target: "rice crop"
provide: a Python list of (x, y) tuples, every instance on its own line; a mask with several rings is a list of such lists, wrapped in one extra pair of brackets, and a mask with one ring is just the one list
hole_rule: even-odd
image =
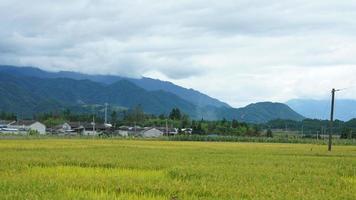
[(149, 199), (176, 200), (190, 199), (212, 200), (255, 199), (356, 199), (356, 146), (335, 146), (332, 152), (328, 152), (326, 145), (304, 144), (202, 142), (156, 141), (81, 139), (46, 139), (34, 140), (0, 140), (0, 199), (112, 199), (135, 200)]

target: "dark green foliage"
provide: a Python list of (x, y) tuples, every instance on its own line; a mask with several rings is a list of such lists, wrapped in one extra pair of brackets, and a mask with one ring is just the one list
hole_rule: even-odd
[(260, 134), (260, 130), (259, 126), (257, 126), (249, 125), (245, 123), (240, 123), (235, 120), (236, 121), (229, 121), (225, 119), (224, 119), (220, 121), (207, 121), (203, 120), (199, 121), (192, 121), (193, 134), (223, 135), (232, 136), (232, 135), (239, 136), (259, 136)]
[(231, 108), (221, 107), (223, 108), (206, 107), (199, 110), (199, 115), (204, 117), (204, 119), (211, 120), (223, 119), (224, 118), (230, 120), (237, 119), (235, 120), (251, 123), (266, 123), (269, 121), (276, 119), (287, 119), (299, 121), (304, 119), (304, 117), (300, 115), (284, 104), (279, 103), (265, 102), (260, 102), (262, 103), (251, 104), (245, 107), (236, 109), (237, 108)]
[(268, 129), (266, 133), (266, 136), (272, 138), (273, 137), (273, 133), (271, 129)]
[(31, 67), (24, 67), (6, 66), (0, 65), (0, 72), (14, 75), (24, 77), (33, 77), (45, 79), (50, 78), (52, 79), (57, 78), (64, 78), (76, 80), (90, 80), (94, 82), (108, 85), (113, 84), (119, 81), (125, 80), (130, 82), (147, 91), (164, 91), (173, 94), (186, 101), (198, 107), (210, 106), (217, 107), (231, 107), (225, 103), (201, 93), (192, 89), (187, 89), (176, 85), (170, 82), (154, 79), (143, 77), (139, 79), (120, 77), (121, 76), (103, 75), (90, 75), (73, 72), (49, 72), (41, 70), (37, 68)]
[[(284, 120), (279, 119), (277, 120), (273, 120), (260, 126), (265, 129), (271, 128), (272, 129), (278, 129), (286, 131), (295, 131), (305, 135), (307, 137), (312, 137), (312, 135), (325, 135), (329, 134), (330, 129), (329, 128), (330, 124), (328, 120), (306, 119), (302, 121)], [(356, 134), (356, 118), (347, 122), (344, 122), (339, 120), (335, 120), (333, 124), (333, 133), (339, 135), (343, 138), (349, 138), (356, 137), (355, 132)]]
[(180, 108), (174, 108), (170, 113), (169, 118), (173, 120), (180, 120), (182, 117), (182, 115), (179, 109)]
[(111, 122), (115, 128), (118, 121), (118, 118), (117, 113), (114, 109), (114, 112), (113, 110), (110, 116), (111, 116)]
[(110, 85), (106, 85), (86, 80), (81, 81), (77, 80), (59, 78), (57, 79), (44, 79), (29, 77), (18, 77), (8, 74), (0, 73), (0, 91), (2, 95), (0, 97), (0, 110), (8, 112), (23, 113), (30, 116), (39, 112), (48, 112), (61, 111), (69, 107), (73, 110), (91, 112), (83, 106), (99, 104), (102, 105), (107, 102), (111, 105), (131, 108), (137, 105), (141, 105), (145, 112), (153, 114), (169, 113), (171, 109), (177, 107), (186, 113), (193, 115), (192, 111), (195, 110), (195, 106), (173, 94), (162, 91), (153, 91), (149, 92), (126, 80), (119, 81)]
[(204, 130), (202, 123), (203, 125), (203, 121), (194, 121), (192, 122), (193, 134), (198, 134), (200, 135), (205, 134), (207, 133), (205, 129)]
[(17, 119), (16, 115), (13, 113), (1, 112), (0, 115), (0, 119), (3, 120), (11, 120), (12, 121)]
[(93, 116), (95, 117), (95, 121), (99, 123), (103, 123), (104, 119), (101, 117), (96, 115), (90, 114), (82, 114), (74, 113), (68, 109), (65, 110), (61, 112), (51, 113), (53, 112), (47, 113), (38, 114), (33, 118), (36, 120), (43, 122), (47, 127), (52, 128), (55, 126), (62, 124), (65, 122), (92, 122), (93, 118)]
[[(245, 122), (254, 123), (263, 123), (277, 118), (299, 120), (304, 118), (291, 110), (287, 105), (267, 102), (254, 104), (238, 109), (232, 108), (228, 106), (206, 106), (207, 102), (202, 104), (195, 104), (173, 93), (162, 90), (146, 90), (140, 87), (126, 79), (120, 79), (110, 84), (105, 84), (87, 80), (78, 80), (66, 78), (56, 78), (56, 76), (49, 78), (41, 78), (28, 76), (24, 76), (18, 71), (15, 73), (8, 73), (0, 71), (0, 91), (2, 95), (0, 97), (0, 111), (13, 112), (24, 116), (28, 118), (37, 113), (50, 112), (60, 112), (69, 107), (72, 112), (81, 113), (88, 113), (92, 112), (90, 107), (94, 105), (102, 105), (106, 102), (113, 106), (129, 109), (139, 105), (147, 113), (156, 115), (161, 114), (168, 115), (172, 108), (178, 108), (180, 112), (189, 115), (190, 118), (195, 119), (203, 118), (207, 120), (218, 120), (224, 118), (228, 120), (234, 119)], [(175, 111), (173, 118), (179, 119), (183, 116)], [(43, 72), (36, 72), (35, 75)]]
[(124, 113), (124, 117), (123, 121), (129, 124), (130, 125), (137, 124), (135, 125), (140, 125), (144, 124), (144, 121), (149, 118), (149, 116), (145, 114), (141, 106), (139, 105), (138, 105)]
[(353, 132), (352, 128), (348, 127), (346, 127), (342, 128), (342, 129), (340, 137), (343, 139), (351, 139), (356, 138), (356, 132)]
[(36, 136), (39, 135), (39, 132), (35, 130), (29, 130), (28, 133), (28, 135), (32, 136)]

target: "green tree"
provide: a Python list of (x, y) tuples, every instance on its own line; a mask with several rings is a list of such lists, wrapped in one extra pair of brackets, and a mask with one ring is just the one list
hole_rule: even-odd
[(111, 116), (111, 120), (113, 124), (114, 128), (116, 125), (118, 120), (117, 113), (114, 109), (114, 111), (112, 111)]
[(273, 133), (271, 129), (269, 128), (267, 131), (267, 132), (266, 136), (272, 138), (273, 137)]
[(182, 116), (181, 112), (179, 108), (174, 108), (170, 113), (169, 118), (173, 120), (181, 120)]
[(16, 120), (17, 118), (15, 114), (13, 113), (11, 113), (1, 112), (0, 117), (1, 120)]
[(234, 119), (232, 122), (232, 128), (238, 128), (239, 126), (239, 122), (238, 121)]
[(184, 114), (181, 119), (181, 128), (187, 128), (191, 126), (191, 124), (189, 116)]
[(340, 137), (343, 139), (351, 139), (352, 137), (352, 129), (347, 127), (344, 127), (342, 130)]
[(28, 133), (28, 135), (33, 136), (39, 135), (39, 132), (36, 130), (29, 130)]
[(138, 105), (131, 109), (127, 112), (124, 113), (124, 121), (125, 121), (130, 124), (135, 123), (139, 124), (143, 124), (145, 122), (146, 118), (146, 116), (141, 106), (142, 105)]
[(160, 114), (159, 117), (159, 119), (163, 120), (167, 118), (166, 117), (164, 114)]

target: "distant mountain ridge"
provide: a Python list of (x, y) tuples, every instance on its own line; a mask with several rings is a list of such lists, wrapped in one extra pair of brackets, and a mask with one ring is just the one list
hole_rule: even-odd
[(300, 121), (306, 118), (299, 114), (286, 105), (281, 103), (267, 102), (260, 102), (256, 103), (250, 104), (245, 107), (239, 108), (212, 108), (203, 110), (201, 114), (206, 119), (220, 119), (224, 118), (229, 119), (235, 119), (239, 121), (249, 122), (254, 123), (265, 123), (271, 120), (276, 119), (287, 119)]
[[(102, 84), (87, 80), (76, 80), (64, 78), (44, 79), (33, 77), (21, 77), (3, 73), (0, 72), (0, 91), (2, 94), (0, 97), (0, 109), (4, 111), (13, 112), (23, 112), (33, 114), (37, 112), (41, 112), (68, 107), (79, 106), (82, 104), (90, 105), (97, 104), (103, 104), (107, 102), (111, 104), (128, 108), (140, 105), (144, 108), (146, 112), (154, 114), (167, 114), (170, 108), (179, 107), (182, 111), (190, 114), (195, 109), (194, 105), (184, 100), (173, 94), (163, 91), (147, 91), (126, 80), (121, 80), (115, 83), (108, 85)], [(39, 109), (41, 106), (46, 108)]]
[[(96, 79), (96, 81), (87, 79), (87, 75), (75, 74), (68, 72), (53, 73), (44, 71), (34, 68), (18, 68), (9, 66), (2, 68), (0, 65), (0, 91), (2, 95), (0, 97), (0, 111), (20, 113), (35, 114), (40, 112), (57, 111), (69, 108), (79, 112), (93, 112), (87, 109), (92, 105), (102, 105), (106, 102), (113, 106), (124, 108), (131, 108), (140, 104), (145, 112), (158, 115), (161, 114), (168, 114), (172, 108), (179, 108), (183, 112), (190, 115), (192, 119), (219, 120), (224, 118), (230, 120), (234, 119), (245, 122), (254, 123), (263, 123), (275, 119), (285, 119), (300, 120), (304, 118), (286, 105), (279, 103), (264, 102), (249, 105), (243, 108), (234, 108), (220, 104), (214, 104), (213, 98), (203, 101), (213, 101), (202, 103), (189, 101), (171, 92), (167, 91), (169, 87), (181, 89), (181, 94), (189, 95), (192, 91), (185, 89), (170, 83), (147, 78), (143, 81), (139, 79), (131, 79), (112, 76), (90, 76), (91, 79)], [(143, 84), (141, 88), (138, 84)], [(163, 87), (167, 90), (159, 89)], [(66, 73), (63, 79), (63, 73)], [(199, 93), (193, 92), (199, 96)]]
[(151, 91), (157, 91), (161, 90), (172, 93), (187, 101), (196, 105), (200, 107), (208, 106), (221, 107), (231, 107), (226, 103), (222, 102), (216, 99), (192, 89), (187, 89), (176, 85), (170, 82), (164, 81), (143, 77), (139, 79), (130, 78), (110, 75), (90, 75), (74, 72), (63, 71), (57, 72), (49, 72), (41, 70), (37, 68), (31, 67), (22, 67), (8, 66), (0, 65), (0, 72), (2, 72), (24, 76), (28, 76), (40, 78), (66, 78), (78, 80), (90, 80), (96, 82), (107, 84), (109, 85), (121, 80), (127, 80), (146, 90)]
[[(303, 115), (306, 117), (316, 119), (328, 119), (330, 118), (330, 114), (331, 100), (324, 100), (302, 99), (294, 99), (287, 102), (285, 103), (288, 105), (294, 110)], [(340, 99), (336, 99), (335, 104), (335, 119), (338, 119), (343, 121), (347, 121), (356, 118), (356, 100)]]

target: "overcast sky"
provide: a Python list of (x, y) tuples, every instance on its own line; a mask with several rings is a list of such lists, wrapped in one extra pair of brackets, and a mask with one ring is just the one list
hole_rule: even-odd
[(294, 98), (327, 98), (332, 87), (350, 88), (338, 94), (342, 98), (356, 98), (356, 1), (352, 0), (268, 0), (218, 0), (214, 1), (204, 0), (131, 0), (127, 1), (115, 0), (62, 0), (58, 1), (48, 0), (0, 0), (0, 64), (29, 65), (52, 71), (69, 70), (93, 74), (114, 74), (135, 77), (146, 76), (168, 80), (180, 85), (201, 91), (235, 106), (240, 106), (259, 101), (277, 101), (282, 102)]

